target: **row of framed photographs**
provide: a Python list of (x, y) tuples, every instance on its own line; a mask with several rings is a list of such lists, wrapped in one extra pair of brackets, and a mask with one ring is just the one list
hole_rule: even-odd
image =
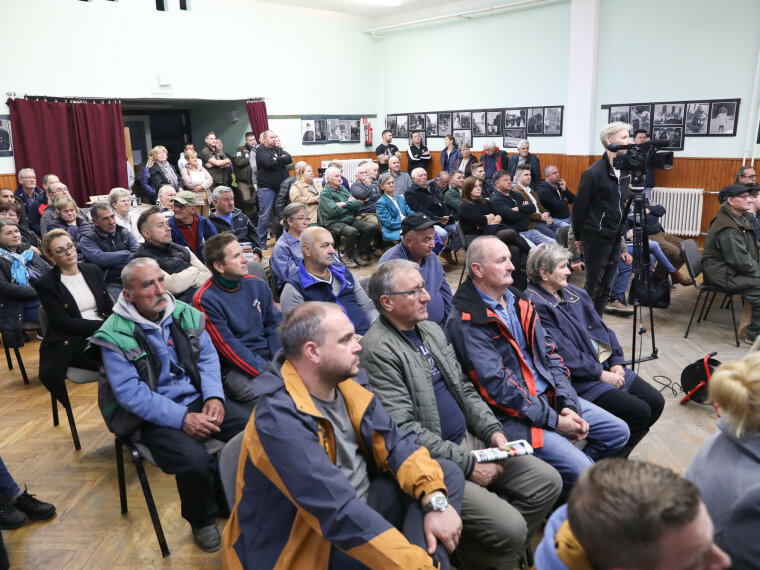
[(356, 116), (301, 116), (302, 143), (305, 145), (314, 144), (339, 143), (356, 143), (361, 142), (361, 118)]
[(563, 106), (550, 106), (550, 107), (491, 109), (468, 111), (452, 111), (421, 113), (412, 113), (388, 115), (386, 119), (386, 127), (396, 137), (407, 137), (413, 132), (422, 132), (428, 137), (443, 137), (450, 135), (465, 137), (464, 131), (470, 131), (469, 138), (480, 137), (506, 136), (507, 131), (522, 130), (526, 136), (562, 136)]
[(671, 102), (662, 102), (609, 105), (609, 122), (622, 121), (631, 124), (633, 130), (644, 129), (648, 131), (652, 140), (665, 140), (669, 142), (667, 150), (683, 150), (685, 136), (736, 136), (738, 114), (740, 99), (721, 99), (719, 100), (702, 100)]

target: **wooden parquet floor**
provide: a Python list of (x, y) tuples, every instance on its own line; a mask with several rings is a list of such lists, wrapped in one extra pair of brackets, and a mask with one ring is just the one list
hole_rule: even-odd
[[(129, 458), (124, 458), (130, 512), (123, 517), (120, 511), (113, 438), (107, 430), (97, 407), (97, 385), (68, 385), (82, 446), (82, 451), (75, 451), (64, 411), (60, 411), (60, 425), (53, 428), (49, 394), (37, 379), (39, 341), (32, 340), (21, 351), (32, 385), (25, 386), (17, 369), (7, 372), (4, 358), (0, 358), (0, 442), (0, 454), (17, 482), (42, 499), (56, 504), (57, 514), (51, 521), (29, 523), (18, 530), (2, 532), (13, 568), (43, 569), (84, 568), (222, 567), (220, 554), (205, 554), (194, 545), (189, 526), (180, 516), (179, 503), (173, 478), (147, 464), (146, 469), (171, 553), (170, 557), (162, 559), (136, 475)], [(722, 361), (740, 358), (749, 346), (735, 347), (729, 311), (713, 307), (709, 322), (696, 325), (688, 339), (682, 338), (696, 295), (695, 289), (679, 287), (668, 310), (655, 310), (655, 329), (660, 359), (640, 365), (640, 376), (651, 382), (655, 375), (667, 376), (676, 383), (684, 366), (714, 350)], [(663, 416), (634, 453), (633, 457), (666, 465), (680, 472), (687, 468), (702, 443), (714, 429), (715, 415), (711, 407), (695, 404), (679, 406), (680, 393), (675, 396), (666, 391), (666, 406)], [(631, 322), (629, 318), (607, 317), (607, 321), (617, 333), (624, 347), (631, 347)], [(450, 265), (445, 268), (452, 287), (456, 287), (462, 265)], [(370, 267), (356, 271), (359, 278), (370, 275)], [(580, 276), (574, 274), (572, 279), (576, 284)]]

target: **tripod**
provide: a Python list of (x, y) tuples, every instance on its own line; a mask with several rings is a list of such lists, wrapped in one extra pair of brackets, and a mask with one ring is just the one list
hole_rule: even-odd
[[(653, 288), (648, 233), (645, 222), (645, 214), (646, 210), (643, 181), (643, 174), (632, 173), (632, 180), (631, 193), (626, 202), (615, 243), (619, 243), (625, 230), (629, 212), (632, 208), (633, 229), (632, 268), (632, 275), (630, 295), (630, 300), (634, 310), (632, 317), (632, 346), (631, 359), (624, 364), (629, 365), (658, 359), (658, 351), (655, 341), (654, 319), (653, 310), (649, 305), (649, 327), (651, 331), (652, 353), (648, 356), (636, 358), (637, 335), (642, 335), (647, 332), (644, 323), (643, 306), (640, 301), (641, 287), (649, 293), (649, 299), (653, 294)], [(616, 262), (616, 250), (613, 246), (608, 263)]]

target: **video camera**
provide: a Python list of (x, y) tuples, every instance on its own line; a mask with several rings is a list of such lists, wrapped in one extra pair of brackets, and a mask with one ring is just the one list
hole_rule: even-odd
[(630, 172), (632, 177), (632, 188), (643, 188), (646, 172), (651, 168), (668, 170), (673, 168), (673, 151), (659, 151), (658, 148), (668, 146), (669, 141), (650, 141), (645, 143), (624, 145), (613, 143), (608, 146), (608, 151), (615, 152), (622, 150), (628, 150), (625, 154), (614, 156), (613, 165), (618, 170)]

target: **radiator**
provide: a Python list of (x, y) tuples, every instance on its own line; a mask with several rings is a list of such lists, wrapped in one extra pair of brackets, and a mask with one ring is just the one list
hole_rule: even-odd
[[(356, 180), (356, 171), (360, 162), (367, 161), (367, 158), (363, 158), (361, 159), (341, 159), (343, 170), (342, 175), (347, 178), (351, 184)], [(321, 168), (327, 168), (331, 160), (323, 160), (321, 163)]]
[(700, 236), (703, 204), (704, 190), (699, 188), (678, 188), (656, 187), (652, 190), (651, 203), (663, 205), (667, 213), (660, 219), (665, 232), (681, 236)]

